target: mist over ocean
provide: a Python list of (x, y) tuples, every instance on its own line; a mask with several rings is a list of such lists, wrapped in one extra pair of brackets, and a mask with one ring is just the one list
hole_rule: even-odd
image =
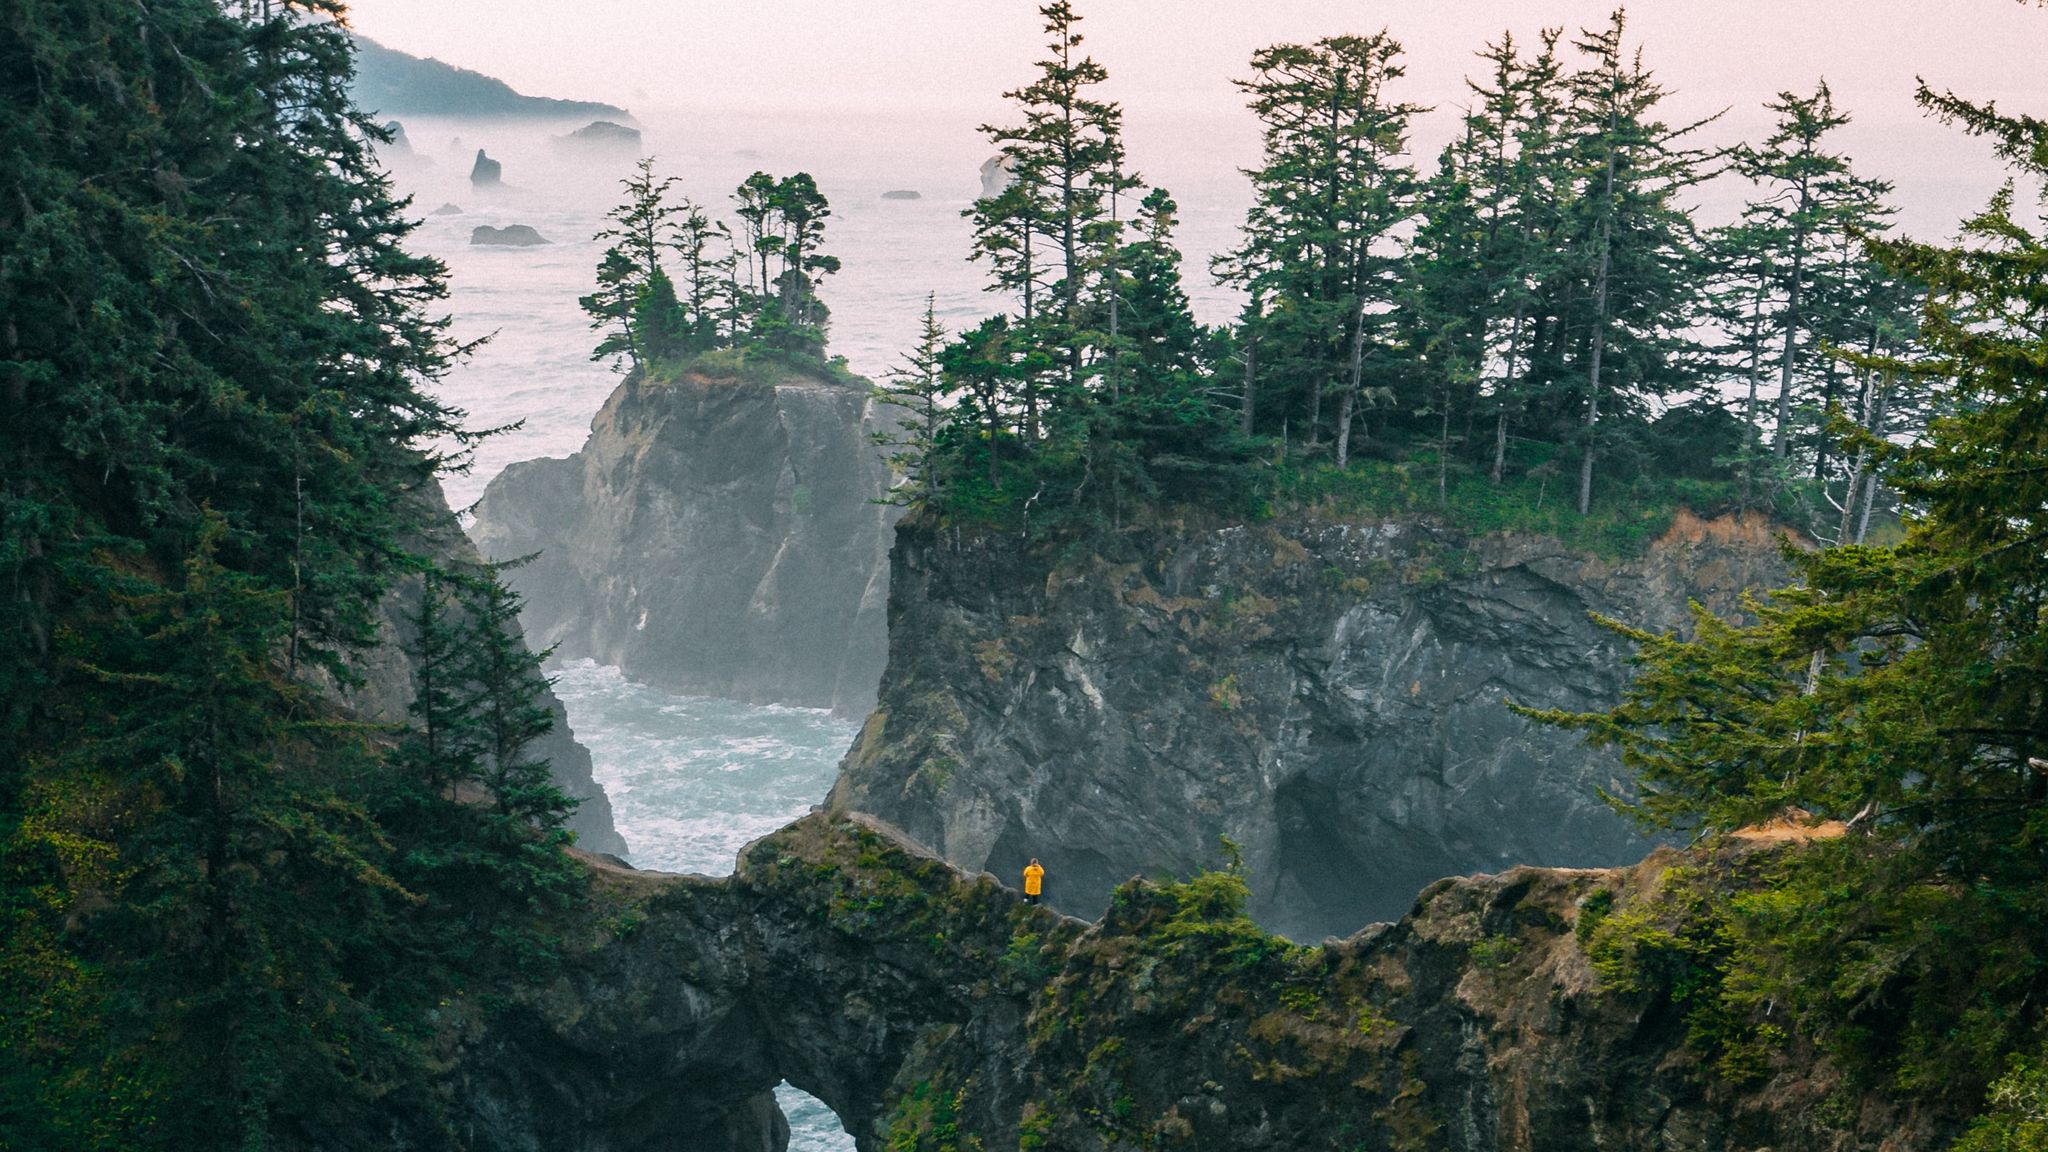
[[(631, 153), (569, 153), (550, 143), (580, 123), (510, 120), (470, 123), (421, 118), (403, 120), (414, 154), (389, 157), (395, 180), (423, 220), (412, 246), (449, 264), (455, 338), (491, 338), (447, 378), (441, 395), (467, 410), (477, 428), (523, 422), (523, 428), (490, 439), (477, 451), (473, 470), (446, 482), (451, 505), (466, 507), (507, 463), (540, 456), (565, 456), (579, 449), (592, 417), (618, 379), (610, 366), (588, 359), (596, 337), (576, 300), (593, 289), (594, 270), (605, 244), (593, 240), (633, 164)], [(824, 280), (820, 293), (832, 311), (831, 348), (861, 374), (877, 379), (896, 363), (913, 338), (927, 292), (936, 293), (941, 320), (955, 332), (994, 310), (982, 288), (984, 268), (967, 260), (972, 230), (961, 214), (980, 193), (978, 168), (994, 150), (969, 126), (930, 119), (832, 114), (797, 116), (651, 114), (642, 118), (643, 151), (713, 218), (730, 220), (731, 190), (756, 169), (780, 176), (808, 170), (831, 202), (827, 251), (843, 260), (843, 271)], [(1180, 203), (1186, 279), (1199, 317), (1212, 324), (1229, 319), (1237, 297), (1209, 282), (1208, 255), (1232, 244), (1250, 189), (1236, 168), (1256, 151), (1256, 137), (1245, 124), (1190, 122), (1145, 129), (1155, 142), (1132, 150), (1138, 171), (1168, 188)], [(533, 226), (551, 243), (527, 248), (472, 246), (475, 226)], [(503, 189), (473, 190), (468, 175), (478, 147), (503, 164)], [(882, 199), (891, 190), (918, 191), (919, 200)], [(460, 215), (432, 215), (446, 203), (464, 209)]]

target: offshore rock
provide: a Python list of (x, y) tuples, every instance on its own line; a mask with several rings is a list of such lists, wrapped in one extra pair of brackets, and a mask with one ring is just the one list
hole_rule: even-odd
[(990, 157), (981, 164), (978, 171), (982, 198), (992, 198), (999, 195), (1014, 182), (1014, 162), (1008, 154), (999, 154)]
[(493, 480), (478, 506), (472, 537), (494, 559), (540, 554), (509, 577), (526, 598), (525, 626), (534, 640), (568, 659), (585, 657), (620, 667), (628, 677), (672, 691), (863, 713), (871, 706), (887, 652), (885, 617), (894, 507), (879, 504), (890, 478), (869, 433), (877, 414), (866, 384), (778, 369), (763, 377), (751, 366), (739, 372), (692, 369), (655, 377), (637, 371), (622, 382), (593, 421), (590, 438), (575, 456), (515, 463)]
[(470, 183), (477, 188), (495, 188), (502, 185), (502, 165), (499, 161), (489, 158), (482, 148), (477, 151), (470, 176)]
[(572, 153), (638, 155), (642, 145), (642, 136), (639, 129), (604, 120), (598, 120), (563, 136), (553, 138), (551, 142), (555, 148)]
[(1944, 1147), (1954, 1119), (1859, 1092), (1795, 1037), (1744, 1085), (1723, 1082), (1688, 1044), (1686, 1022), (1662, 995), (1604, 988), (1579, 939), (1598, 919), (1652, 906), (1678, 855), (1665, 850), (1632, 867), (1607, 872), (1526, 868), (1432, 884), (1402, 919), (1304, 949), (1263, 933), (1209, 898), (1213, 886), (1126, 884), (1105, 921), (1091, 925), (1031, 906), (989, 877), (959, 873), (873, 820), (817, 814), (746, 848), (731, 879), (669, 876), (591, 864), (598, 911), (553, 984), (509, 996), (502, 1011), (463, 1023), (449, 1046), (447, 1093), (470, 1148), (535, 1152), (748, 1152), (782, 1147), (765, 1093), (783, 1078), (832, 1107), (863, 1152), (905, 1149), (1264, 1152), (1367, 1148), (1494, 1152), (1662, 1152), (1672, 1148), (1916, 1152)]
[(878, 704), (844, 763), (831, 806), (880, 815), (966, 869), (1012, 876), (1034, 855), (1049, 869), (1048, 900), (1073, 913), (1099, 915), (1114, 885), (1132, 874), (1182, 874), (1217, 863), (1219, 835), (1240, 844), (1254, 884), (1252, 910), (1261, 923), (1303, 940), (1394, 917), (1433, 878), (1520, 864), (1605, 865), (1639, 857), (1648, 846), (1597, 794), (1628, 788), (1617, 759), (1513, 714), (1506, 703), (1581, 710), (1612, 704), (1627, 679), (1626, 645), (1588, 616), (1595, 611), (1654, 630), (1683, 627), (1689, 599), (1733, 611), (1743, 590), (1781, 585), (1788, 576), (1771, 527), (1760, 519), (1703, 521), (1685, 513), (1637, 559), (1606, 560), (1533, 535), (1462, 536), (1414, 519), (1373, 523), (1301, 515), (1253, 525), (1149, 524), (1086, 547), (908, 520), (898, 530), (890, 615), (891, 653)]
[(526, 225), (510, 225), (503, 228), (480, 226), (473, 228), (470, 243), (477, 246), (504, 246), (521, 247), (545, 245), (551, 243), (533, 227)]

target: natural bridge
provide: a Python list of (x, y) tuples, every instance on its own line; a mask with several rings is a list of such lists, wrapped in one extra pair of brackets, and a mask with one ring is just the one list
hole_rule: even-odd
[(472, 1147), (543, 1152), (779, 1152), (788, 1136), (770, 1090), (784, 1079), (832, 1106), (865, 1152), (1190, 1149), (1687, 1149), (1876, 1147), (1888, 1135), (1915, 1147), (1914, 1120), (1867, 1106), (1844, 1128), (1808, 1120), (1836, 1084), (1808, 1055), (1738, 1089), (1711, 1078), (1684, 1046), (1684, 1026), (1666, 1006), (1602, 990), (1573, 932), (1584, 907), (1627, 909), (1660, 884), (1672, 854), (1614, 872), (1529, 869), (1434, 884), (1404, 920), (1306, 948), (1261, 932), (1234, 911), (1230, 877), (1123, 887), (1100, 925), (1030, 906), (990, 877), (964, 875), (871, 820), (816, 814), (748, 847), (733, 878), (718, 880), (592, 866), (601, 911), (559, 981), (469, 1029), (449, 1073)]

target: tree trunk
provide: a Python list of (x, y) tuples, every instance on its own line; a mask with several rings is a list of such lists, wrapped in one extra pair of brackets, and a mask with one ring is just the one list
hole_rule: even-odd
[(1449, 416), (1448, 389), (1445, 402), (1440, 413), (1440, 427), (1438, 473), (1439, 507), (1447, 505), (1447, 469)]
[(1751, 506), (1755, 463), (1755, 447), (1757, 439), (1757, 401), (1761, 367), (1760, 354), (1760, 335), (1761, 306), (1763, 290), (1760, 284), (1757, 296), (1753, 299), (1749, 365), (1742, 460), (1742, 489), (1741, 506), (1745, 509)]
[(1491, 472), (1491, 482), (1497, 486), (1504, 481), (1505, 459), (1508, 437), (1508, 408), (1511, 392), (1514, 386), (1520, 346), (1525, 319), (1523, 302), (1518, 301), (1511, 330), (1509, 349), (1498, 406), (1495, 434), (1494, 456)]
[(1348, 465), (1351, 426), (1354, 407), (1361, 386), (1364, 334), (1363, 327), (1364, 297), (1359, 296), (1353, 308), (1353, 334), (1351, 344), (1349, 382), (1340, 399), (1336, 462), (1340, 470)]
[[(1596, 279), (1595, 298), (1595, 325), (1591, 337), (1589, 381), (1577, 512), (1583, 516), (1589, 513), (1595, 460), (1595, 440), (1602, 383), (1601, 378), (1610, 273), (1615, 158), (1610, 141), (1606, 174), (1607, 208), (1602, 220), (1601, 239), (1601, 256)], [(1610, 134), (1617, 127), (1610, 121)]]
[[(1024, 306), (1024, 328), (1028, 338), (1034, 327), (1035, 311), (1035, 275), (1031, 244), (1033, 231), (1027, 219), (1023, 234)], [(1024, 431), (1023, 442), (1027, 445), (1035, 445), (1038, 438), (1037, 382), (1035, 377), (1027, 377), (1023, 387), (1024, 410)]]
[(1807, 189), (1802, 185), (1799, 206), (1799, 223), (1795, 226), (1793, 255), (1783, 339), (1780, 374), (1780, 389), (1776, 405), (1776, 431), (1773, 456), (1781, 463), (1788, 458), (1791, 435), (1791, 400), (1796, 358), (1796, 335), (1798, 330), (1806, 239), (1804, 222), (1809, 203)]
[[(1861, 510), (1854, 540), (1856, 544), (1863, 544), (1866, 540), (1877, 488), (1877, 479), (1874, 471), (1861, 475), (1862, 494), (1860, 498)], [(1871, 430), (1873, 437), (1882, 438), (1888, 415), (1888, 406), (1893, 384), (1892, 374), (1887, 370), (1882, 375), (1872, 419)]]
[(1255, 334), (1246, 345), (1244, 380), (1239, 415), (1241, 432), (1247, 436), (1252, 435), (1254, 428), (1256, 397), (1256, 365), (1257, 339)]

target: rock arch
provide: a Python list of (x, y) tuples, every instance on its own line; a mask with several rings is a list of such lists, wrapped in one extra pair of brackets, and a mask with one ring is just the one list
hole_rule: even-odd
[(1714, 1083), (1686, 1050), (1684, 1021), (1652, 999), (1602, 992), (1572, 930), (1586, 895), (1605, 890), (1618, 910), (1649, 897), (1678, 855), (1662, 851), (1632, 869), (1523, 869), (1432, 884), (1403, 921), (1300, 948), (1231, 913), (1214, 882), (1124, 885), (1098, 925), (1027, 905), (991, 877), (963, 874), (871, 818), (818, 813), (748, 847), (730, 879), (672, 876), (592, 863), (593, 913), (561, 977), (464, 1030), (448, 1075), (472, 1148), (526, 1152), (780, 1152), (788, 1137), (770, 1090), (784, 1079), (833, 1108), (864, 1152), (889, 1148), (1015, 1150), (1446, 1148), (1456, 1152), (1604, 1148), (1938, 1146), (1939, 1120), (1865, 1101), (1854, 1130), (1819, 1139), (1803, 1119), (1837, 1084), (1826, 1068), (1796, 1053), (1766, 1082), (1740, 1089)]

